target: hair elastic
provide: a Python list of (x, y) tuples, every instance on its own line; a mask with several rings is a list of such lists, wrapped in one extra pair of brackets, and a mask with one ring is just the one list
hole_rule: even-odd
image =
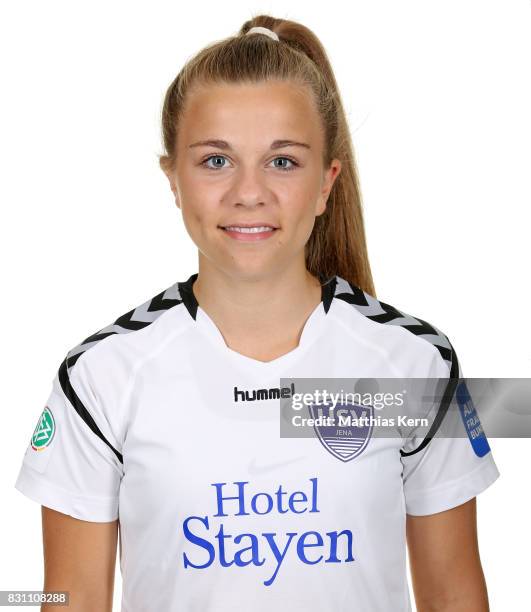
[(259, 33), (263, 34), (273, 39), (274, 40), (279, 41), (279, 38), (277, 34), (273, 31), (267, 28), (260, 26), (256, 26), (251, 28), (246, 32), (246, 34)]

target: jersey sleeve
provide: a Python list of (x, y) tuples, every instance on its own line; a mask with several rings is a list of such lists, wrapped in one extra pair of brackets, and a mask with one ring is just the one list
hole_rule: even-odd
[[(462, 371), (453, 350), (454, 376), (449, 376), (449, 370), (442, 358), (438, 359), (435, 377), (441, 377), (442, 389), (446, 390), (432, 405), (427, 419), (431, 426), (437, 418), (438, 428), (432, 437), (427, 432), (423, 438), (412, 435), (405, 440), (401, 454), (404, 497), (407, 515), (427, 515), (447, 510), (467, 502), (490, 486), (500, 475), (474, 404), (462, 375)], [(448, 378), (444, 380), (442, 375), (445, 371)]]
[(112, 421), (106, 413), (102, 394), (83, 359), (79, 359), (69, 369), (65, 358), (54, 378), (51, 392), (38, 418), (24, 455), (15, 487), (26, 496), (42, 505), (82, 520), (98, 522), (109, 522), (118, 518), (119, 487), (123, 473), (123, 460)]

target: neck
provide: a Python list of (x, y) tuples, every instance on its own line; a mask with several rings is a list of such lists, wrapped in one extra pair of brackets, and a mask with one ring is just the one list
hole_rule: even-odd
[(271, 274), (243, 275), (229, 274), (207, 265), (202, 266), (200, 261), (198, 277), (193, 285), (193, 292), (200, 308), (210, 317), (219, 328), (228, 344), (238, 346), (244, 343), (264, 346), (297, 345), (305, 321), (321, 302), (321, 286), (319, 280), (309, 273), (305, 267), (289, 267)]

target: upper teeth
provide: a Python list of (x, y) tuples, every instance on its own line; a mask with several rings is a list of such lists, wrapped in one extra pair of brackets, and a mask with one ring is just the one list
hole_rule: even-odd
[(275, 228), (273, 228), (268, 226), (256, 227), (242, 227), (232, 226), (228, 226), (224, 229), (228, 230), (240, 232), (245, 233), (254, 233), (268, 231)]

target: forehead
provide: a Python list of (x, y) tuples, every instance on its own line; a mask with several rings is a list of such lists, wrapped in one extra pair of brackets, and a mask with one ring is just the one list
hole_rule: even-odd
[(278, 81), (244, 84), (216, 84), (202, 85), (189, 92), (179, 128), (183, 138), (183, 144), (192, 138), (201, 137), (225, 138), (227, 140), (237, 140), (238, 135), (246, 140), (263, 138), (264, 142), (279, 138), (304, 138), (308, 141), (317, 142), (320, 137), (320, 120), (310, 90), (290, 83)]

